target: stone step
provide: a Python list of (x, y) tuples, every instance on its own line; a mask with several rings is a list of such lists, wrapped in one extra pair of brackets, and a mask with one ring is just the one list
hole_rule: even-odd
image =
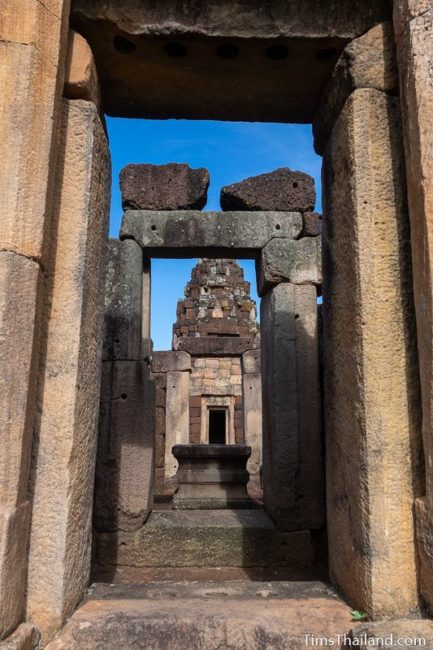
[(339, 637), (349, 633), (352, 627), (350, 609), (329, 586), (319, 581), (297, 582), (269, 582), (231, 581), (216, 583), (211, 582), (135, 584), (97, 584), (92, 586), (88, 596), (56, 638), (47, 646), (47, 650), (100, 650), (115, 650), (133, 648), (160, 650), (263, 650), (303, 650), (313, 646), (312, 640), (318, 637), (335, 640), (334, 647), (340, 647)]
[(119, 531), (115, 533), (104, 533), (97, 535), (96, 562), (100, 567), (115, 566), (156, 567), (198, 567), (202, 566), (245, 567), (303, 567), (313, 565), (315, 558), (315, 550), (310, 531), (277, 531), (265, 510), (206, 510), (153, 512), (146, 523), (138, 530), (133, 532)]

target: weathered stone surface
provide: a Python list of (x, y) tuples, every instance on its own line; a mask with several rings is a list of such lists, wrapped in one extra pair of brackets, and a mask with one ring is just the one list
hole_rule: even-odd
[(47, 321), (40, 370), (41, 379), (39, 401), (42, 411), (38, 414), (31, 480), (32, 518), (29, 553), (27, 604), (27, 617), (36, 623), (46, 639), (53, 634), (72, 611), (86, 589), (90, 566), (91, 518), (98, 415), (103, 315), (103, 276), (108, 225), (110, 167), (107, 141), (94, 103), (78, 100), (64, 100), (60, 147), (59, 176), (56, 183), (55, 209), (56, 219), (53, 225), (51, 262), (47, 267), (45, 314)]
[(417, 547), (419, 558), (419, 574), (420, 590), (423, 598), (430, 612), (433, 610), (432, 596), (433, 592), (433, 515), (430, 501), (426, 496), (415, 500), (415, 513), (416, 529)]
[[(432, 260), (433, 238), (433, 166), (432, 159), (433, 137), (433, 120), (431, 108), (433, 97), (432, 81), (433, 9), (427, 7), (431, 2), (397, 0), (394, 4), (397, 50), (399, 64), (405, 146), (412, 255), (412, 265), (422, 403), (422, 429), (426, 470), (425, 485), (426, 502), (425, 509), (430, 514), (433, 502), (433, 307), (433, 265)], [(429, 609), (433, 612), (433, 578), (432, 517), (420, 517), (421, 511), (417, 503), (417, 534), (421, 557), (421, 591)], [(426, 12), (411, 20), (421, 10)]]
[(129, 164), (120, 171), (120, 184), (122, 196), (122, 206), (124, 210), (201, 210), (207, 202), (207, 192), (210, 180), (209, 172), (204, 168), (193, 169), (187, 164), (170, 163), (164, 165), (142, 164)]
[(38, 260), (45, 258), (49, 243), (49, 226), (51, 215), (56, 154), (55, 138), (60, 112), (60, 99), (64, 73), (63, 61), (66, 51), (69, 8), (70, 2), (66, 0), (51, 0), (50, 6), (37, 0), (28, 0), (18, 8), (14, 0), (3, 0), (1, 11), (2, 17), (0, 29), (0, 83), (2, 90), (0, 122), (0, 136), (3, 150), (8, 152), (7, 162), (0, 179), (0, 206), (2, 217), (0, 228), (0, 248), (17, 252)]
[(0, 455), (0, 637), (12, 631), (21, 618), (25, 585), (26, 555), (30, 509), (28, 501), (28, 478), (37, 382), (39, 331), (39, 306), (41, 298), (42, 274), (37, 263), (14, 253), (0, 252), (0, 284), (2, 288), (0, 302), (0, 363), (2, 370), (0, 374), (0, 436), (2, 449)]
[(21, 623), (11, 635), (2, 641), (0, 641), (0, 650), (38, 650), (39, 648), (40, 635), (36, 627), (29, 623)]
[(327, 441), (327, 489), (331, 576), (357, 609), (368, 611), (370, 616), (404, 616), (418, 605), (414, 540), (413, 499), (420, 494), (423, 479), (420, 436), (419, 386), (410, 261), (410, 239), (407, 213), (399, 100), (376, 90), (360, 89), (351, 95), (335, 125), (324, 161), (324, 320), (325, 417)]
[(202, 510), (251, 508), (254, 504), (249, 497), (246, 488), (249, 477), (246, 467), (247, 461), (251, 455), (251, 447), (244, 445), (228, 444), (189, 444), (187, 445), (175, 445), (172, 449), (172, 453), (178, 462), (178, 468), (176, 476), (178, 489), (173, 499), (173, 508), (180, 510)]
[(105, 291), (104, 304), (105, 310), (104, 321), (103, 360), (139, 360), (142, 356), (142, 322), (143, 280), (143, 252), (136, 242), (129, 240), (122, 241), (110, 238), (108, 245), (107, 262), (105, 269)]
[(202, 338), (196, 337), (185, 337), (177, 341), (177, 346), (178, 350), (182, 350), (187, 352), (192, 356), (220, 356), (224, 355), (231, 356), (235, 356), (240, 355), (249, 350), (256, 349), (260, 345), (260, 341), (256, 338), (250, 337), (232, 337), (228, 338), (218, 337), (206, 337)]
[(308, 566), (313, 563), (315, 554), (309, 531), (302, 530), (289, 532), (279, 532), (275, 530), (271, 520), (263, 510), (180, 510), (153, 512), (146, 523), (140, 530), (130, 533), (122, 531), (116, 534), (102, 534), (98, 536), (97, 551), (97, 563), (102, 566), (109, 565), (150, 566), (171, 567), (178, 566)]
[[(262, 409), (262, 390), (260, 368), (260, 351), (244, 353), (242, 360), (243, 374), (242, 380), (243, 412), (245, 443), (251, 447), (252, 452), (247, 464), (247, 468), (250, 475), (250, 480), (258, 486), (260, 485), (260, 470), (262, 462), (262, 448), (263, 432)], [(258, 366), (259, 370), (255, 372), (251, 369)]]
[(142, 296), (142, 348), (143, 358), (147, 358), (150, 359), (152, 348), (152, 342), (150, 338), (151, 308), (151, 260), (148, 258), (144, 258), (143, 261)]
[(242, 355), (242, 372), (247, 374), (252, 373), (260, 373), (261, 363), (261, 355), (260, 350), (249, 350)]
[(68, 49), (67, 53), (64, 92), (64, 96), (70, 99), (80, 99), (91, 101), (101, 110), (101, 102), (99, 82), (95, 63), (92, 52), (88, 43), (82, 36), (73, 30), (70, 29), (68, 39)]
[(217, 257), (242, 258), (254, 256), (274, 237), (294, 239), (300, 235), (302, 228), (302, 216), (298, 213), (276, 212), (238, 212), (160, 211), (127, 211), (123, 216), (120, 234), (121, 239), (132, 238), (140, 244), (148, 257), (178, 257), (181, 248), (183, 257), (200, 257), (213, 258)]
[(433, 623), (431, 620), (415, 619), (399, 619), (392, 621), (370, 622), (356, 625), (349, 635), (352, 644), (360, 648), (383, 647), (394, 649), (404, 646), (408, 647), (413, 646), (423, 647), (429, 650), (433, 649)]
[(322, 231), (322, 221), (323, 219), (322, 215), (315, 212), (304, 212), (302, 216), (303, 220), (303, 224), (302, 237), (315, 237), (321, 235)]
[(189, 444), (189, 397), (190, 375), (190, 371), (167, 371), (166, 396), (166, 423), (165, 446), (165, 478), (164, 485), (166, 489), (172, 489), (176, 484), (175, 477), (178, 465), (177, 461), (172, 454), (172, 447), (176, 444)]
[(282, 282), (288, 282), (301, 285), (305, 284), (322, 285), (321, 238), (303, 238), (299, 240), (272, 239), (264, 248), (256, 264), (257, 286), (258, 293), (261, 297), (273, 286)]
[(133, 648), (145, 644), (157, 650), (203, 650), (209, 648), (249, 650), (305, 650), (307, 634), (309, 640), (319, 638), (334, 639), (347, 633), (351, 627), (349, 608), (325, 583), (317, 581), (270, 582), (239, 580), (235, 582), (226, 580), (216, 583), (208, 580), (204, 582), (157, 582), (153, 585), (129, 584), (94, 584), (89, 597), (46, 650), (69, 650), (76, 648), (87, 650), (103, 647), (109, 650)]
[(186, 352), (172, 350), (174, 351), (155, 351), (152, 356), (151, 368), (152, 372), (157, 372), (157, 373), (173, 371), (182, 371), (191, 370), (191, 356)]
[(96, 464), (94, 514), (94, 526), (97, 531), (136, 530), (144, 523), (150, 513), (153, 503), (154, 461), (155, 449), (155, 386), (150, 378), (147, 361), (116, 361), (103, 363), (97, 459)]
[(130, 3), (126, 12), (116, 0), (110, 0), (102, 7), (87, 0), (74, 0), (72, 23), (87, 39), (92, 46), (103, 83), (104, 106), (108, 114), (136, 117), (244, 120), (257, 121), (310, 122), (322, 90), (342, 49), (350, 39), (360, 35), (379, 22), (391, 19), (391, 8), (387, 0), (373, 2), (340, 0), (338, 4), (313, 0), (298, 0), (288, 3), (284, 0), (273, 0), (265, 6), (255, 0), (240, 2), (210, 0), (183, 4), (165, 0), (163, 10), (158, 2)]
[(320, 441), (321, 433), (318, 344), (316, 289), (312, 286), (298, 286), (283, 282), (269, 291), (261, 301), (262, 376), (263, 394), (263, 467), (264, 506), (280, 530), (293, 530), (305, 528), (319, 528), (323, 521), (323, 472)]
[(370, 88), (394, 94), (398, 94), (398, 72), (395, 51), (394, 31), (392, 22), (387, 22), (376, 26), (347, 45), (342, 54), (324, 91), (315, 114), (313, 122), (314, 146), (317, 153), (323, 154), (332, 129), (347, 99), (354, 90), (364, 88)]
[(307, 174), (297, 171), (293, 171), (288, 168), (284, 167), (271, 172), (248, 178), (242, 181), (222, 188), (220, 198), (221, 209), (225, 211), (265, 211), (302, 212), (314, 209), (316, 200), (316, 195), (313, 178)]

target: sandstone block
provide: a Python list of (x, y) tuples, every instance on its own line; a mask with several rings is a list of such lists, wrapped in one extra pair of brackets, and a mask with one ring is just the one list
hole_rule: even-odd
[(429, 620), (415, 619), (400, 619), (392, 621), (385, 621), (362, 623), (354, 627), (351, 631), (349, 635), (352, 645), (359, 647), (361, 650), (369, 647), (381, 645), (383, 647), (387, 647), (393, 650), (400, 648), (404, 645), (411, 646), (411, 645), (428, 648), (433, 648), (433, 622)]
[(204, 168), (193, 169), (186, 164), (169, 163), (165, 165), (139, 164), (129, 164), (120, 171), (120, 184), (122, 195), (122, 205), (124, 210), (201, 210), (207, 202), (207, 192), (210, 180), (208, 171)]
[[(247, 464), (247, 468), (250, 475), (250, 479), (257, 483), (259, 480), (260, 469), (262, 464), (262, 448), (263, 432), (262, 409), (262, 389), (261, 376), (260, 372), (248, 372), (244, 371), (242, 383), (243, 408), (241, 414), (243, 421), (243, 426), (245, 443), (251, 447), (251, 455)], [(245, 366), (245, 355), (249, 355), (252, 353), (245, 353), (243, 356), (243, 362)], [(255, 365), (256, 362), (252, 361), (249, 365)]]
[(366, 33), (349, 43), (343, 51), (320, 100), (313, 122), (314, 146), (317, 153), (323, 154), (333, 126), (345, 103), (352, 92), (359, 88), (370, 88), (394, 94), (398, 94), (398, 72), (395, 51), (394, 35), (392, 22), (386, 22), (375, 26)]
[(120, 238), (132, 238), (140, 244), (148, 257), (175, 257), (181, 248), (184, 256), (213, 258), (221, 256), (235, 258), (250, 255), (254, 257), (272, 238), (279, 237), (293, 239), (299, 236), (302, 230), (302, 216), (298, 213), (276, 212), (215, 212), (181, 211), (173, 212), (129, 211), (123, 216), (120, 234)]
[(320, 236), (322, 232), (322, 215), (315, 212), (304, 212), (302, 216), (303, 220), (303, 224), (302, 237), (313, 237)]
[(264, 506), (280, 530), (295, 530), (301, 528), (319, 528), (323, 520), (323, 496), (322, 478), (323, 472), (320, 441), (321, 431), (316, 290), (313, 286), (299, 286), (283, 282), (270, 290), (263, 298), (261, 304), (261, 331), (263, 415), (263, 466)]
[[(430, 505), (433, 501), (433, 408), (432, 401), (433, 379), (433, 265), (432, 258), (433, 236), (433, 166), (431, 156), (433, 144), (433, 120), (430, 107), (433, 100), (432, 80), (433, 8), (426, 8), (429, 3), (400, 0), (394, 3), (396, 28), (398, 32), (398, 20), (402, 20), (405, 29), (397, 37), (397, 51), (399, 63), (403, 118), (412, 255), (412, 265), (422, 403), (422, 428), (426, 469), (426, 495)], [(429, 606), (433, 607), (433, 585), (428, 597), (425, 585), (422, 589)], [(426, 12), (410, 20), (422, 8)]]
[(176, 444), (189, 444), (189, 397), (190, 371), (169, 371), (167, 375), (166, 410), (166, 433), (165, 456), (165, 480), (164, 485), (168, 488), (175, 486), (175, 477), (178, 464), (172, 453), (172, 447)]
[(304, 238), (299, 240), (291, 240), (273, 239), (265, 246), (256, 265), (257, 271), (257, 287), (258, 293), (261, 297), (273, 286), (281, 282), (289, 282), (293, 284), (312, 284), (319, 287), (322, 281), (321, 242), (320, 238)]
[(225, 211), (265, 211), (302, 212), (314, 209), (316, 199), (316, 195), (313, 178), (307, 174), (297, 171), (293, 171), (288, 168), (280, 168), (271, 172), (248, 178), (242, 181), (222, 188), (220, 198), (221, 208)]
[(375, 89), (359, 89), (351, 95), (335, 125), (324, 160), (324, 321), (325, 419), (327, 442), (327, 488), (331, 575), (353, 605), (375, 617), (403, 617), (418, 605), (413, 515), (413, 499), (419, 495), (423, 480), (420, 430), (419, 385), (410, 260), (410, 240), (405, 191), (404, 165), (399, 100)]
[(260, 373), (261, 361), (261, 354), (259, 349), (257, 350), (250, 350), (246, 352), (242, 355), (242, 372), (247, 374), (252, 373)]
[(29, 623), (21, 623), (11, 635), (2, 641), (0, 641), (0, 650), (38, 650), (40, 647), (40, 634), (36, 627)]
[(103, 316), (103, 276), (108, 225), (110, 167), (107, 141), (94, 103), (79, 100), (64, 100), (60, 141), (60, 156), (54, 201), (56, 218), (52, 230), (50, 263), (46, 268), (45, 329), (40, 371), (41, 379), (39, 401), (43, 407), (38, 416), (35, 433), (36, 443), (32, 469), (31, 490), (33, 502), (28, 574), (27, 617), (36, 623), (46, 638), (53, 634), (81, 598), (87, 586), (90, 566), (91, 540), (91, 519), (98, 416)]
[(66, 52), (67, 26), (70, 3), (63, 0), (51, 0), (50, 5), (34, 0), (24, 0), (18, 7), (13, 0), (3, 0), (1, 9), (2, 17), (0, 29), (0, 84), (2, 88), (2, 104), (0, 112), (0, 135), (3, 149), (8, 152), (7, 164), (0, 178), (0, 208), (3, 216), (0, 227), (0, 239), (3, 249), (15, 251), (37, 260), (45, 258), (49, 241), (48, 233), (51, 216), (55, 163), (57, 151), (53, 136), (57, 131), (60, 112), (60, 95), (58, 91), (63, 85), (64, 57)]
[(153, 381), (149, 377), (149, 370), (146, 361), (116, 361), (103, 363), (97, 459), (96, 464), (94, 513), (94, 525), (97, 531), (137, 530), (147, 518), (153, 505), (153, 490), (155, 443), (155, 389)]
[(416, 535), (417, 539), (417, 546), (419, 557), (419, 574), (420, 590), (426, 604), (431, 613), (433, 606), (432, 600), (433, 588), (433, 516), (431, 505), (426, 497), (422, 497), (415, 500)]
[(139, 360), (142, 356), (142, 294), (143, 258), (142, 251), (136, 242), (129, 240), (122, 241), (110, 238), (108, 245), (107, 262), (105, 269), (104, 321), (103, 360)]
[(187, 352), (192, 356), (198, 355), (203, 356), (205, 355), (220, 356), (224, 354), (233, 355), (242, 355), (246, 350), (256, 349), (260, 343), (256, 338), (250, 337), (231, 337), (227, 338), (221, 337), (186, 337), (177, 340), (177, 348)]
[(191, 369), (191, 357), (187, 352), (179, 351), (158, 351), (153, 353), (151, 365), (152, 372), (185, 371)]
[(74, 30), (70, 30), (68, 38), (68, 46), (65, 77), (64, 96), (70, 99), (80, 99), (91, 101), (101, 110), (101, 97), (98, 77), (95, 63), (90, 46), (84, 38)]
[(39, 324), (42, 287), (42, 274), (37, 263), (14, 253), (0, 252), (0, 284), (2, 288), (0, 300), (0, 363), (2, 370), (0, 374), (0, 435), (2, 450), (0, 454), (0, 565), (0, 637), (12, 631), (21, 619), (23, 604), (26, 556), (29, 518), (28, 487), (29, 468), (32, 440), (36, 393), (39, 347)]

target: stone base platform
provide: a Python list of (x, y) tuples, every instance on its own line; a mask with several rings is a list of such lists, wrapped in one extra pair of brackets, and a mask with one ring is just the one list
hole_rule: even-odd
[(314, 544), (309, 531), (280, 532), (276, 530), (269, 516), (262, 510), (196, 510), (192, 511), (169, 511), (153, 512), (146, 523), (136, 532), (103, 533), (98, 535), (96, 553), (96, 564), (102, 567), (113, 566), (154, 567), (274, 567), (303, 567), (313, 565), (315, 558)]
[(158, 650), (212, 650), (217, 649), (256, 650), (267, 648), (274, 650), (306, 650), (306, 635), (332, 638), (349, 633), (352, 627), (350, 609), (324, 582), (243, 582), (183, 583), (125, 584), (115, 585), (101, 584), (93, 585), (89, 595), (56, 638), (47, 646), (47, 650), (96, 649), (113, 650), (135, 648)]

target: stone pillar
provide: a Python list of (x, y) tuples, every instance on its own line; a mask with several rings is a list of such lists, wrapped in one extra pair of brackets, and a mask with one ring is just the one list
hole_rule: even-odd
[(0, 276), (2, 299), (0, 303), (0, 361), (1, 365), (0, 436), (2, 447), (0, 466), (0, 638), (7, 636), (22, 619), (24, 598), (30, 505), (28, 499), (28, 482), (36, 393), (43, 269), (46, 263), (51, 218), (54, 174), (57, 151), (57, 137), (64, 72), (70, 0), (52, 0), (49, 8), (37, 0), (29, 0), (18, 4), (12, 0), (4, 0), (1, 4), (0, 47), (0, 83), (2, 90), (0, 110), (0, 137), (5, 154), (0, 177), (0, 202), (2, 218), (0, 225)]
[(262, 411), (262, 392), (260, 366), (261, 350), (253, 350), (245, 352), (242, 356), (242, 380), (243, 402), (243, 411), (245, 444), (251, 447), (251, 454), (247, 464), (247, 469), (250, 475), (250, 481), (260, 486), (260, 470), (262, 462), (262, 444), (263, 434)]
[(143, 291), (143, 257), (141, 248), (132, 240), (111, 239), (109, 243), (105, 282), (105, 320), (101, 396), (94, 507), (94, 527), (99, 532), (123, 530), (128, 531), (136, 530), (144, 523), (151, 511), (153, 503), (155, 440), (155, 392), (148, 361), (143, 359), (142, 333)]
[(98, 414), (103, 315), (103, 277), (108, 226), (110, 167), (107, 139), (95, 105), (91, 102), (65, 99), (63, 105), (58, 173), (55, 196), (55, 218), (52, 231), (50, 260), (46, 267), (45, 310), (46, 327), (43, 340), (40, 369), (39, 402), (40, 407), (36, 425), (31, 484), (33, 506), (29, 553), (27, 602), (27, 617), (41, 629), (45, 640), (55, 633), (83, 596), (88, 584), (91, 548), (91, 521)]
[(421, 592), (429, 607), (433, 612), (433, 161), (432, 157), (433, 145), (433, 87), (432, 80), (433, 58), (433, 2), (429, 0), (394, 0), (394, 15), (401, 90), (401, 103), (406, 161), (408, 196), (412, 249), (413, 280), (416, 316), (423, 419), (422, 423), (426, 476), (425, 497), (418, 499), (416, 503), (417, 534), (421, 563)]
[(410, 256), (410, 237), (406, 203), (405, 180), (399, 99), (376, 90), (364, 88), (353, 91), (331, 131), (324, 159), (324, 294), (323, 317), (324, 324), (325, 414), (327, 461), (327, 513), (331, 577), (355, 608), (367, 611), (370, 617), (405, 617), (418, 605), (413, 516), (413, 500), (419, 493), (422, 475), (420, 457), (419, 387)]
[(304, 528), (319, 528), (323, 520), (323, 497), (320, 428), (320, 403), (316, 288), (310, 285), (299, 286), (286, 282), (273, 287), (262, 299), (261, 308), (262, 391), (263, 397), (263, 472), (264, 506), (280, 530), (296, 530)]
[(166, 431), (165, 454), (165, 477), (164, 486), (166, 490), (174, 487), (175, 483), (175, 478), (178, 464), (172, 453), (172, 447), (176, 444), (189, 444), (189, 396), (190, 370), (184, 371), (171, 371), (167, 372), (166, 406)]

